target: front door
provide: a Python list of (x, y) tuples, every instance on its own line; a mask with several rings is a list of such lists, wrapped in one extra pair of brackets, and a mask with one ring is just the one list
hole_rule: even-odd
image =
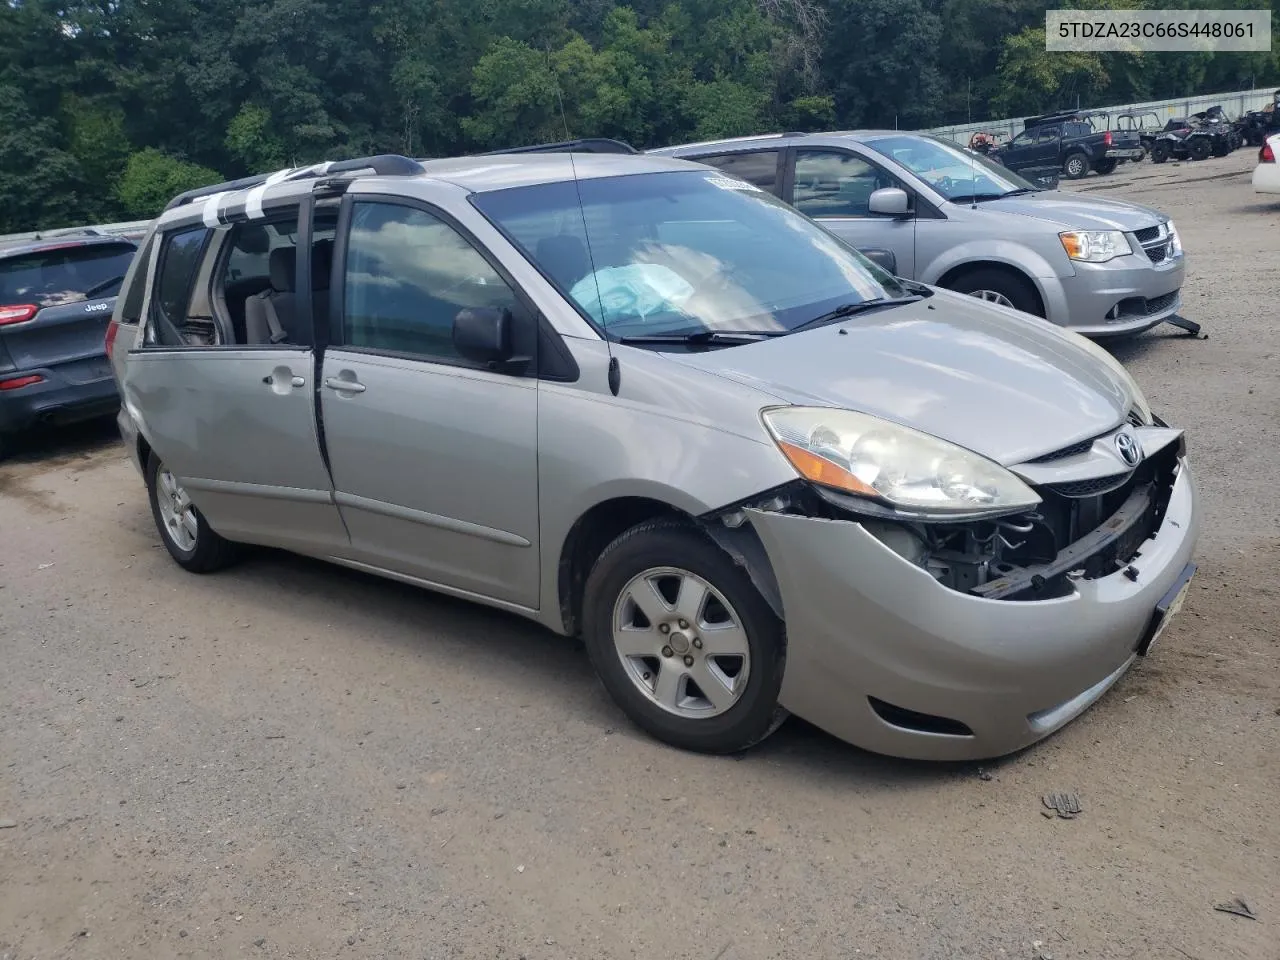
[(348, 543), (316, 437), (313, 355), (309, 342), (256, 346), (237, 341), (233, 333), (220, 334), (212, 309), (213, 262), (221, 262), (217, 246), (232, 242), (227, 230), (211, 230), (199, 225), (177, 229), (160, 238), (155, 282), (146, 309), (143, 335), (131, 350), (122, 380), (125, 406), (153, 450), (179, 479), (214, 531), (230, 539), (313, 552), (334, 552)]
[(520, 326), (516, 344), (531, 342), (533, 316), (521, 306), (511, 287), (460, 231), (437, 211), (402, 203), (364, 199), (347, 201), (340, 316), (323, 360), (321, 399), (324, 429), (338, 503), (350, 532), (354, 560), (452, 589), (528, 608), (536, 608), (539, 588), (538, 537), (537, 378), (490, 370), (460, 358), (452, 344), (454, 316), (465, 307), (509, 308)]
[(907, 189), (898, 179), (877, 165), (851, 151), (828, 149), (796, 149), (789, 177), (789, 197), (784, 197), (797, 209), (820, 222), (828, 229), (858, 249), (888, 249), (896, 259), (896, 274), (906, 278), (914, 278), (916, 266), (916, 221), (914, 216), (897, 218), (872, 213), (869, 208), (869, 196), (877, 189), (892, 187)]

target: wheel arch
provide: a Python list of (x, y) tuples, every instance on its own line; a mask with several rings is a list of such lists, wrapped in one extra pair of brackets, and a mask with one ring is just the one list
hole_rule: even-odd
[(1031, 274), (1020, 265), (1006, 259), (980, 258), (961, 262), (950, 267), (935, 280), (935, 285), (951, 289), (952, 285), (962, 276), (976, 271), (989, 269), (1004, 273), (1029, 283), (1037, 299), (1041, 317), (1047, 316), (1047, 298), (1041, 279)]
[(762, 542), (748, 522), (732, 528), (721, 522), (722, 510), (696, 515), (664, 499), (650, 495), (614, 496), (598, 502), (581, 514), (570, 527), (561, 545), (556, 571), (556, 595), (564, 634), (576, 637), (581, 631), (585, 583), (601, 553), (620, 535), (636, 525), (654, 520), (667, 519), (701, 532), (737, 565), (745, 569), (753, 584), (779, 619), (783, 619), (781, 593), (777, 578)]

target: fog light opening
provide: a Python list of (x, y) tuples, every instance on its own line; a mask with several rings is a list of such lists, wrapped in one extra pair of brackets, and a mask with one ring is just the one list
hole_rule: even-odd
[(950, 718), (926, 714), (891, 704), (868, 695), (868, 701), (877, 715), (888, 724), (908, 731), (928, 734), (970, 738), (974, 736), (973, 731), (964, 723)]

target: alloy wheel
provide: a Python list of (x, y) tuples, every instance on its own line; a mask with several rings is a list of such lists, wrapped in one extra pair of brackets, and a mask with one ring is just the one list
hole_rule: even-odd
[(188, 552), (195, 550), (198, 534), (198, 523), (193, 504), (178, 480), (167, 468), (161, 467), (157, 476), (157, 502), (165, 533), (180, 550)]
[(668, 712), (684, 718), (697, 719), (720, 715), (734, 706), (746, 689), (750, 668), (750, 647), (741, 619), (723, 595), (704, 578), (676, 567), (654, 567), (641, 572), (626, 584), (615, 603), (613, 618), (613, 645), (628, 678), (647, 698)]

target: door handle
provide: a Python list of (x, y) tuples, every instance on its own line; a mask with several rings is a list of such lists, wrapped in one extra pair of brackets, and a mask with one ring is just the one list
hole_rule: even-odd
[(280, 393), (286, 392), (291, 388), (299, 388), (305, 386), (306, 381), (304, 377), (295, 375), (286, 367), (277, 367), (272, 373), (263, 377), (262, 382), (266, 385), (272, 387), (275, 392)]
[(365, 386), (357, 381), (345, 379), (340, 377), (329, 377), (323, 382), (326, 387), (340, 392), (361, 393), (365, 391)]

